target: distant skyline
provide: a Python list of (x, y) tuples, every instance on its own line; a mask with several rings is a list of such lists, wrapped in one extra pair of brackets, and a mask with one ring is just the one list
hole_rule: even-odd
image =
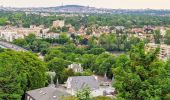
[(117, 8), (126, 9), (148, 9), (146, 8), (155, 9), (170, 9), (170, 0), (0, 0), (0, 5), (6, 7), (52, 7), (64, 5), (80, 5), (93, 7), (100, 8), (106, 8), (119, 9)]

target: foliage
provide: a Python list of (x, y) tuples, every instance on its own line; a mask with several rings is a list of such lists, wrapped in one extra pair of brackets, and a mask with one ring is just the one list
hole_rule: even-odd
[(157, 48), (155, 51), (145, 52), (143, 43), (141, 43), (136, 46), (133, 47), (130, 52), (128, 57), (124, 55), (118, 57), (116, 64), (114, 66), (113, 71), (115, 79), (115, 81), (113, 85), (118, 93), (117, 97), (119, 98), (120, 96), (122, 99), (133, 100), (146, 100), (150, 99), (159, 100), (163, 97), (161, 97), (163, 88), (162, 87), (162, 86), (166, 85), (161, 82), (165, 81), (162, 79), (163, 74), (165, 71), (163, 62), (158, 60), (156, 55), (159, 51)]
[(25, 91), (42, 87), (45, 85), (46, 81), (45, 71), (47, 70), (45, 64), (34, 55), (30, 53), (22, 52), (9, 51), (5, 50), (5, 51), (0, 53), (0, 84), (0, 98), (7, 100), (11, 100), (17, 99), (15, 100), (21, 99)]
[(12, 42), (17, 45), (32, 51), (35, 52), (42, 52), (40, 53), (45, 54), (47, 52), (47, 48), (51, 45), (47, 42), (36, 38), (35, 34), (29, 34), (29, 35), (24, 38), (26, 39), (17, 39)]
[(91, 54), (98, 55), (106, 51), (105, 50), (104, 48), (93, 48), (87, 51), (87, 53)]
[(164, 35), (165, 38), (164, 43), (168, 45), (170, 45), (170, 30), (167, 30), (165, 36)]
[(160, 30), (155, 30), (154, 33), (154, 39), (156, 44), (160, 44), (161, 41), (161, 37)]
[(6, 19), (8, 18), (0, 18), (0, 25), (6, 25), (8, 20)]
[(76, 94), (76, 98), (79, 100), (90, 100), (91, 96), (90, 98), (90, 93), (91, 93), (89, 88), (87, 87), (83, 88), (83, 89), (78, 91)]
[(102, 96), (101, 96), (96, 96), (98, 97), (93, 97), (92, 100), (115, 100), (111, 98), (110, 97)]
[(56, 78), (54, 79), (58, 78), (59, 82), (62, 83), (64, 82), (63, 77), (64, 77), (63, 73), (64, 75), (64, 68), (66, 68), (70, 63), (67, 61), (63, 59), (59, 58), (53, 58), (53, 59), (49, 61), (47, 65), (49, 70), (52, 71), (54, 71), (56, 74)]
[(68, 96), (66, 97), (62, 97), (61, 100), (77, 100), (76, 97), (72, 96)]

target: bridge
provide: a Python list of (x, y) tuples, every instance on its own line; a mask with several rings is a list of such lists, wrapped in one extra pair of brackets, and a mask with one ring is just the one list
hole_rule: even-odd
[(0, 47), (3, 48), (9, 49), (17, 51), (25, 51), (23, 52), (29, 51), (25, 49), (16, 45), (6, 42), (2, 41), (0, 41)]

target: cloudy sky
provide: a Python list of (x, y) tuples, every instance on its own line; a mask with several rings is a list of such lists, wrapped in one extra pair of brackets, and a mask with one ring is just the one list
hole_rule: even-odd
[(81, 5), (88, 6), (88, 5), (93, 7), (102, 8), (120, 8), (137, 9), (145, 8), (158, 9), (170, 9), (170, 0), (0, 0), (0, 4), (1, 6), (12, 7), (43, 7), (58, 6), (63, 4), (64, 5)]

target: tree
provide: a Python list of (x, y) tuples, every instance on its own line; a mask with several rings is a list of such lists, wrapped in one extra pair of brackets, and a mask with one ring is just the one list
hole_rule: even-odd
[(64, 70), (70, 63), (60, 58), (56, 58), (52, 59), (51, 61), (49, 61), (47, 65), (49, 70), (52, 71), (54, 71), (56, 74), (56, 78), (54, 79), (58, 78), (59, 82), (61, 83), (65, 82), (63, 81), (64, 79), (64, 75), (63, 77), (64, 73)]
[(29, 34), (29, 35), (25, 37), (25, 39), (27, 42), (28, 43), (34, 43), (32, 42), (36, 40), (36, 36), (33, 32), (32, 34)]
[(93, 48), (87, 51), (87, 53), (91, 54), (98, 55), (106, 51), (105, 50), (104, 48)]
[(45, 56), (45, 61), (49, 61), (56, 57), (61, 58), (62, 58), (66, 55), (65, 54), (61, 52), (61, 51), (56, 48), (50, 48)]
[(97, 57), (95, 60), (94, 66), (92, 66), (92, 68), (95, 72), (96, 73), (100, 75), (104, 75), (105, 73), (110, 74), (111, 74), (110, 71), (112, 67), (112, 65), (114, 62), (114, 56), (109, 53), (103, 53), (98, 56)]
[(91, 93), (89, 88), (87, 87), (84, 88), (76, 93), (76, 96), (78, 100), (90, 100), (91, 96), (90, 98), (90, 93)]
[(38, 57), (33, 54), (26, 52), (21, 52), (9, 51), (5, 50), (5, 51), (0, 53), (0, 84), (0, 98), (7, 100), (21, 100), (22, 97), (25, 91), (27, 91), (33, 89), (44, 87), (46, 82), (46, 78), (45, 74), (46, 70), (47, 70), (45, 65)]
[(165, 35), (164, 38), (165, 38), (164, 43), (168, 45), (170, 45), (170, 30), (167, 30)]
[(27, 41), (24, 39), (22, 39), (18, 38), (20, 39), (16, 39), (12, 42), (15, 44), (19, 46), (23, 47), (27, 45)]
[(113, 51), (111, 50), (115, 49), (115, 47), (116, 39), (114, 34), (109, 35), (103, 34), (101, 36), (100, 34), (99, 41), (99, 46), (109, 51)]
[(113, 85), (116, 89), (117, 93), (118, 91), (117, 97), (120, 98), (128, 100), (149, 100), (147, 99), (160, 100), (161, 98), (162, 92), (162, 86), (165, 84), (162, 84), (162, 76), (164, 72), (164, 64), (163, 62), (158, 60), (157, 57), (157, 55), (159, 51), (159, 49), (153, 50), (155, 51), (145, 52), (144, 47), (144, 43), (141, 43), (136, 46), (133, 46), (129, 54), (129, 57), (125, 56), (120, 56), (117, 60), (116, 64), (114, 65), (113, 72), (115, 80)]
[(67, 34), (63, 33), (61, 34), (60, 35), (58, 41), (58, 43), (63, 44), (67, 43), (68, 41), (69, 43), (69, 36), (68, 38)]
[(155, 30), (154, 33), (154, 39), (156, 44), (160, 44), (161, 40), (160, 41), (161, 37), (160, 30)]
[(17, 75), (17, 69), (12, 67), (13, 66), (8, 66), (10, 65), (6, 66), (4, 69), (4, 67), (0, 67), (0, 72), (1, 70), (0, 77), (0, 84), (1, 82), (0, 87), (0, 98), (3, 99), (8, 100), (12, 99), (15, 100), (13, 99), (17, 100), (21, 99), (23, 94), (24, 94), (24, 90), (22, 88), (20, 84), (22, 82), (21, 79), (25, 80), (25, 77), (21, 78), (21, 76)]
[(96, 57), (95, 55), (91, 54), (85, 54), (81, 56), (83, 57), (80, 58), (80, 62), (81, 62), (84, 69), (91, 69), (91, 71), (94, 66), (95, 61)]
[(2, 18), (1, 16), (0, 21), (0, 25), (6, 25), (8, 20), (6, 19), (8, 18)]

